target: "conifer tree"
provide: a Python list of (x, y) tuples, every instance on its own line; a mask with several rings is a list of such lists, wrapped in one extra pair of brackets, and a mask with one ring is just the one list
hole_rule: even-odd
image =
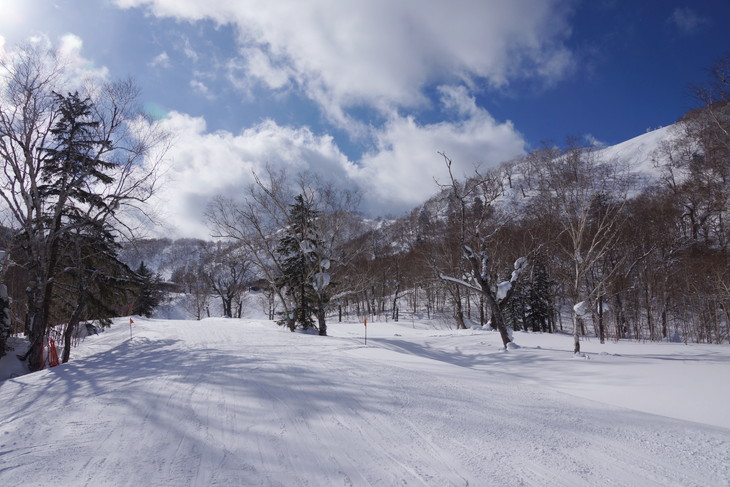
[[(92, 104), (89, 98), (82, 99), (77, 92), (64, 96), (54, 92), (58, 119), (50, 130), (51, 143), (41, 149), (43, 154), (40, 167), (40, 176), (35, 199), (35, 217), (29, 223), (35, 234), (26, 236), (30, 242), (29, 249), (39, 248), (37, 260), (31, 259), (33, 269), (37, 276), (29, 291), (29, 311), (30, 365), (33, 369), (40, 361), (40, 347), (48, 327), (50, 314), (56, 294), (56, 280), (65, 267), (61, 265), (64, 258), (64, 252), (74, 235), (82, 235), (87, 227), (96, 227), (105, 220), (103, 215), (115, 212), (96, 190), (96, 185), (107, 185), (115, 181), (107, 172), (115, 166), (98, 155), (111, 151), (111, 142), (97, 131), (100, 122), (92, 117)], [(105, 228), (102, 238), (110, 241), (114, 238)]]
[(512, 285), (512, 292), (509, 298), (504, 305), (504, 314), (506, 323), (515, 331), (519, 331), (527, 327), (528, 306), (527, 299), (527, 290), (525, 285), (520, 280)]
[(159, 304), (162, 298), (163, 293), (161, 287), (161, 279), (159, 275), (152, 272), (147, 265), (142, 261), (139, 267), (136, 271), (136, 277), (139, 287), (139, 292), (133, 309), (133, 313), (141, 316), (150, 317), (155, 309)]
[(58, 308), (65, 310), (61, 316), (68, 316), (63, 336), (63, 350), (61, 362), (65, 363), (69, 361), (73, 337), (78, 327), (84, 322), (94, 321), (103, 328), (111, 325), (111, 318), (120, 315), (129, 294), (133, 292), (131, 288), (134, 281), (134, 274), (128, 266), (120, 261), (118, 253), (120, 247), (102, 221), (90, 222), (75, 232), (64, 236), (63, 244), (64, 250), (61, 256), (63, 270), (56, 279), (55, 292), (59, 303)]
[(531, 279), (528, 292), (529, 309), (528, 314), (528, 322), (533, 331), (553, 332), (554, 318), (555, 313), (553, 292), (554, 282), (550, 278), (546, 267), (542, 259), (544, 257), (539, 257), (533, 262)]
[[(135, 215), (144, 214), (142, 206), (155, 192), (160, 157), (164, 154), (165, 135), (155, 123), (141, 123), (134, 101), (139, 94), (131, 81), (90, 83), (84, 88), (94, 99), (74, 93), (62, 95), (71, 67), (51, 52), (32, 45), (17, 48), (0, 63), (0, 156), (4, 170), (0, 172), (0, 197), (13, 232), (12, 261), (24, 263), (20, 274), (25, 282), (13, 286), (13, 298), (18, 304), (18, 312), (24, 314), (25, 328), (30, 344), (29, 351), (21, 357), (33, 369), (40, 367), (43, 342), (49, 327), (69, 322), (69, 316), (63, 314), (75, 305), (59, 297), (58, 282), (71, 277), (68, 269), (79, 263), (71, 258), (73, 239), (82, 236), (92, 236), (100, 231), (110, 236), (118, 228), (131, 233), (132, 227), (119, 221), (125, 209), (134, 209)], [(157, 146), (163, 149), (158, 153), (152, 152)], [(153, 155), (154, 159), (139, 163)]]
[(312, 316), (317, 310), (317, 293), (313, 286), (313, 280), (319, 269), (319, 258), (317, 252), (322, 245), (316, 230), (316, 220), (318, 213), (306, 199), (300, 194), (295, 197), (295, 202), (289, 206), (289, 225), (285, 230), (284, 236), (279, 240), (277, 251), (282, 260), (282, 273), (276, 283), (293, 302), (293, 316), (288, 317), (288, 325), (292, 331), (299, 325), (306, 330), (315, 325)]

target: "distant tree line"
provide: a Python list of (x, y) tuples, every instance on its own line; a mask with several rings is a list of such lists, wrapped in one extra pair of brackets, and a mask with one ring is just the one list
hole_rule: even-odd
[[(358, 195), (309, 178), (267, 168), (239, 198), (218, 198), (208, 207), (208, 221), (215, 236), (221, 238), (214, 252), (208, 251), (173, 272), (173, 280), (185, 286), (200, 319), (208, 295), (219, 295), (226, 315), (239, 315), (225, 301), (241, 302), (240, 293), (253, 284), (266, 296), (267, 315), (292, 329), (315, 329), (326, 335), (326, 319), (402, 320), (404, 316), (442, 320), (455, 328), (489, 324), (502, 332), (505, 345), (510, 341), (509, 330), (571, 333), (578, 353), (582, 336), (591, 335), (602, 341), (621, 339), (720, 342), (729, 340), (730, 282), (728, 211), (730, 200), (730, 113), (728, 79), (729, 56), (712, 67), (710, 83), (695, 90), (701, 106), (682, 117), (659, 148), (644, 160), (622, 161), (609, 157), (605, 151), (570, 140), (562, 147), (545, 145), (518, 159), (462, 180), (453, 176), (449, 156), (441, 154), (451, 177), (434, 197), (402, 218), (367, 220), (356, 213)], [(632, 167), (650, 167), (657, 176), (649, 182)], [(216, 284), (215, 272), (226, 277), (227, 286)], [(245, 275), (245, 284), (236, 284), (236, 277)]]
[[(325, 316), (400, 320), (404, 311), (415, 317), (445, 317), (459, 329), (475, 323), (520, 330), (573, 333), (576, 353), (580, 351), (580, 337), (590, 334), (600, 339), (675, 340), (721, 343), (730, 339), (730, 262), (728, 258), (730, 185), (730, 98), (729, 55), (712, 67), (710, 83), (694, 90), (702, 104), (677, 123), (670, 137), (646, 161), (615, 161), (599, 150), (571, 140), (563, 147), (546, 145), (518, 159), (460, 181), (452, 176), (438, 195), (402, 218), (371, 222), (354, 213), (357, 196), (302, 178), (293, 187), (288, 174), (269, 171), (239, 200), (219, 198), (209, 207), (208, 218), (216, 236), (229, 240), (250, 261), (253, 274), (264, 281), (270, 294), (271, 315), (293, 329), (314, 327), (326, 334)], [(660, 177), (648, 184), (629, 166), (650, 165)], [(450, 173), (450, 158), (442, 154)]]
[[(156, 185), (156, 164), (147, 160), (163, 152), (164, 136), (134, 110), (135, 87), (127, 81), (63, 91), (64, 67), (50, 54), (27, 48), (10, 61), (0, 62), (0, 154), (4, 167), (0, 180), (5, 225), (0, 233), (0, 356), (11, 333), (24, 331), (32, 344), (26, 357), (32, 368), (40, 365), (43, 342), (52, 330), (60, 330), (66, 362), (75, 330), (84, 323), (132, 313), (149, 315), (160, 298), (160, 278), (146, 263), (168, 251), (166, 268), (189, 313), (199, 320), (209, 315), (212, 299), (219, 300), (223, 316), (242, 318), (251, 292), (258, 293), (269, 317), (292, 330), (313, 330), (326, 336), (328, 320), (371, 320), (436, 319), (460, 329), (479, 324), (499, 329), (505, 346), (511, 341), (511, 330), (571, 333), (578, 353), (582, 336), (591, 335), (601, 339), (674, 340), (720, 343), (730, 339), (730, 261), (728, 257), (730, 190), (730, 55), (712, 67), (710, 82), (695, 90), (701, 105), (677, 123), (672, 134), (646, 161), (617, 161), (572, 139), (562, 147), (546, 145), (518, 159), (461, 180), (453, 175), (448, 154), (441, 154), (450, 177), (434, 197), (402, 218), (367, 220), (358, 213), (359, 195), (313, 178), (265, 168), (237, 198), (217, 197), (207, 208), (207, 220), (217, 242), (152, 240), (134, 242), (134, 247), (146, 248), (141, 258), (130, 259), (130, 244), (122, 248), (119, 241), (136, 233), (124, 216), (126, 208), (141, 214)], [(640, 180), (630, 166), (650, 164), (660, 177), (650, 183)]]
[[(484, 251), (489, 257), (484, 275), (497, 282), (507, 279), (515, 260), (526, 255), (530, 265), (503, 309), (512, 329), (573, 332), (578, 352), (579, 337), (589, 333), (603, 339), (676, 340), (720, 343), (730, 339), (730, 262), (728, 256), (730, 189), (730, 56), (724, 57), (711, 69), (711, 83), (695, 90), (703, 106), (688, 113), (648, 161), (628, 161), (632, 165), (649, 162), (661, 177), (649, 186), (630, 171), (626, 161), (611, 160), (595, 148), (581, 146), (572, 140), (563, 148), (545, 146), (493, 170), (462, 181), (451, 180), (438, 197), (384, 228), (363, 235), (374, 249), (357, 267), (368, 271), (370, 285), (348, 299), (347, 308), (383, 316), (388, 307), (397, 308), (398, 293), (407, 293), (413, 313), (451, 312), (456, 326), (462, 328), (465, 319), (485, 323), (494, 317), (485, 306), (484, 295), (452, 280), (434, 279), (436, 273), (475, 283), (482, 271), (469, 266), (469, 260)], [(475, 251), (464, 256), (464, 245)]]

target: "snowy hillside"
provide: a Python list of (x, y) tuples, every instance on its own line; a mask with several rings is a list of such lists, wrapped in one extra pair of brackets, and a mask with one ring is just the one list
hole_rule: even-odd
[(509, 486), (727, 486), (730, 482), (730, 390), (725, 386), (730, 370), (730, 347), (706, 345), (584, 342), (588, 359), (574, 359), (570, 336), (516, 333), (517, 347), (502, 351), (497, 333), (481, 330), (454, 331), (416, 322), (369, 323), (367, 346), (362, 324), (330, 324), (330, 338), (289, 332), (267, 321), (211, 319), (200, 321), (139, 320), (133, 328), (134, 339), (124, 319), (99, 336), (87, 337), (69, 364), (0, 382), (0, 477), (3, 485), (119, 486), (219, 485), (310, 486), (348, 485)]
[(676, 138), (676, 132), (678, 129), (674, 124), (651, 131), (618, 144), (604, 148), (599, 151), (599, 157), (605, 160), (617, 160), (629, 166), (634, 173), (649, 179), (657, 177), (658, 171), (652, 162), (653, 157), (661, 160), (661, 155), (658, 151), (662, 144)]
[[(677, 139), (679, 132), (679, 125), (675, 124), (651, 131), (612, 146), (589, 148), (596, 160), (604, 163), (615, 164), (631, 174), (636, 183), (631, 194), (636, 194), (647, 186), (657, 182), (660, 176), (660, 170), (656, 165), (666, 163), (666, 157), (661, 150), (662, 145)], [(528, 155), (502, 164), (495, 168), (481, 170), (479, 179), (489, 180), (488, 186), (497, 194), (496, 198), (491, 195), (485, 196), (478, 191), (473, 195), (480, 195), (485, 200), (514, 212), (519, 212), (524, 204), (536, 193), (537, 181), (542, 177)], [(444, 188), (412, 212), (416, 215), (424, 209), (431, 215), (444, 219), (448, 211), (448, 201), (451, 189)], [(467, 181), (476, 175), (472, 174), (457, 175)], [(444, 180), (442, 184), (449, 183)]]

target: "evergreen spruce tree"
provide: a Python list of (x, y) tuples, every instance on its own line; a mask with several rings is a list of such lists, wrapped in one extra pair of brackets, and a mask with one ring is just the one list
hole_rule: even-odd
[(544, 263), (544, 256), (538, 256), (533, 263), (531, 280), (528, 292), (529, 307), (528, 316), (528, 322), (533, 331), (552, 332), (554, 323), (554, 301), (553, 292), (554, 282), (550, 278), (548, 274), (547, 268)]
[(63, 363), (69, 360), (72, 337), (81, 320), (93, 319), (104, 325), (113, 314), (114, 296), (121, 295), (120, 289), (129, 269), (119, 261), (117, 253), (119, 248), (113, 231), (106, 216), (116, 212), (116, 202), (106, 199), (98, 190), (97, 185), (109, 185), (115, 181), (111, 174), (117, 163), (101, 158), (99, 154), (110, 154), (113, 148), (110, 140), (99, 132), (100, 121), (94, 118), (92, 101), (88, 98), (81, 98), (76, 91), (65, 96), (55, 93), (60, 118), (51, 131), (55, 144), (45, 149), (47, 157), (43, 164), (42, 184), (38, 189), (43, 201), (56, 201), (42, 217), (52, 239), (49, 267), (59, 269), (55, 285), (45, 290), (54, 292), (48, 296), (47, 305), (54, 298), (66, 295), (58, 301), (66, 303), (70, 311), (64, 336)]
[(519, 331), (526, 327), (528, 313), (526, 287), (523, 283), (518, 281), (512, 284), (512, 292), (508, 300), (504, 305), (504, 315), (506, 323), (515, 331)]
[(159, 304), (163, 296), (163, 292), (161, 286), (161, 279), (159, 274), (154, 274), (142, 261), (139, 267), (136, 271), (136, 278), (139, 288), (139, 292), (133, 309), (133, 313), (141, 316), (150, 317), (155, 309)]
[[(157, 124), (140, 124), (135, 101), (138, 93), (132, 82), (85, 82), (85, 92), (94, 94), (95, 100), (77, 93), (60, 95), (71, 74), (72, 66), (47, 50), (28, 45), (16, 49), (0, 63), (0, 140), (0, 159), (4, 168), (0, 173), (0, 199), (5, 209), (6, 225), (12, 228), (12, 259), (23, 267), (13, 270), (13, 285), (10, 293), (23, 310), (25, 331), (30, 342), (29, 351), (21, 357), (33, 371), (40, 367), (44, 338), (52, 326), (69, 322), (68, 309), (75, 306), (76, 296), (71, 295), (72, 302), (65, 301), (69, 295), (59, 296), (58, 282), (70, 278), (68, 244), (76, 234), (93, 235), (84, 228), (91, 222), (108, 229), (119, 222), (116, 212), (125, 207), (139, 210), (155, 191), (159, 158), (164, 152), (165, 135)], [(162, 147), (161, 153), (153, 154), (153, 148)]]
[(65, 235), (63, 241), (64, 251), (61, 256), (64, 271), (56, 279), (55, 290), (63, 316), (68, 316), (63, 338), (62, 364), (69, 361), (73, 337), (78, 327), (85, 322), (88, 326), (92, 321), (103, 328), (111, 325), (111, 318), (122, 314), (128, 295), (132, 293), (131, 285), (134, 281), (134, 273), (123, 263), (119, 260), (118, 252), (120, 248), (109, 228), (102, 222), (97, 221), (89, 223), (73, 233)]
[(281, 324), (287, 324), (293, 332), (297, 325), (306, 330), (314, 326), (313, 314), (317, 313), (317, 293), (313, 286), (313, 279), (319, 268), (317, 251), (322, 245), (316, 231), (316, 220), (318, 213), (301, 194), (295, 197), (295, 201), (289, 208), (289, 226), (285, 229), (285, 233), (278, 243), (277, 252), (281, 258), (282, 275), (276, 280), (276, 284), (293, 301), (293, 316), (283, 318)]
[[(26, 356), (32, 370), (40, 364), (40, 349), (49, 324), (49, 318), (57, 296), (56, 283), (67, 267), (64, 258), (71, 240), (76, 236), (83, 234), (91, 227), (96, 227), (117, 209), (115, 205), (110, 206), (97, 187), (111, 184), (115, 179), (108, 174), (116, 167), (114, 163), (103, 159), (100, 155), (109, 153), (112, 149), (111, 141), (99, 133), (100, 122), (93, 117), (93, 104), (89, 98), (82, 99), (77, 92), (64, 96), (54, 92), (59, 118), (50, 131), (51, 138), (42, 150), (43, 155), (39, 182), (36, 193), (35, 215), (29, 222), (33, 233), (24, 237), (30, 244), (27, 248), (31, 271), (36, 275), (29, 289), (28, 336), (32, 344)], [(113, 241), (111, 233), (104, 227), (104, 240)], [(80, 304), (83, 309), (83, 296)]]

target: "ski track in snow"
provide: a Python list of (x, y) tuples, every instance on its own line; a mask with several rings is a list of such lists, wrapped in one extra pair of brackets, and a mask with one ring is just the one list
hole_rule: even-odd
[(481, 337), (375, 336), (365, 348), (361, 339), (346, 331), (333, 337), (292, 334), (267, 322), (213, 319), (202, 322), (139, 320), (132, 341), (122, 325), (88, 340), (64, 366), (0, 382), (0, 485), (123, 486), (463, 486), (725, 486), (730, 484), (730, 429), (659, 416), (576, 397), (510, 374), (518, 364), (504, 363), (509, 370), (479, 367), (468, 353), (459, 350), (458, 343), (472, 343)]

